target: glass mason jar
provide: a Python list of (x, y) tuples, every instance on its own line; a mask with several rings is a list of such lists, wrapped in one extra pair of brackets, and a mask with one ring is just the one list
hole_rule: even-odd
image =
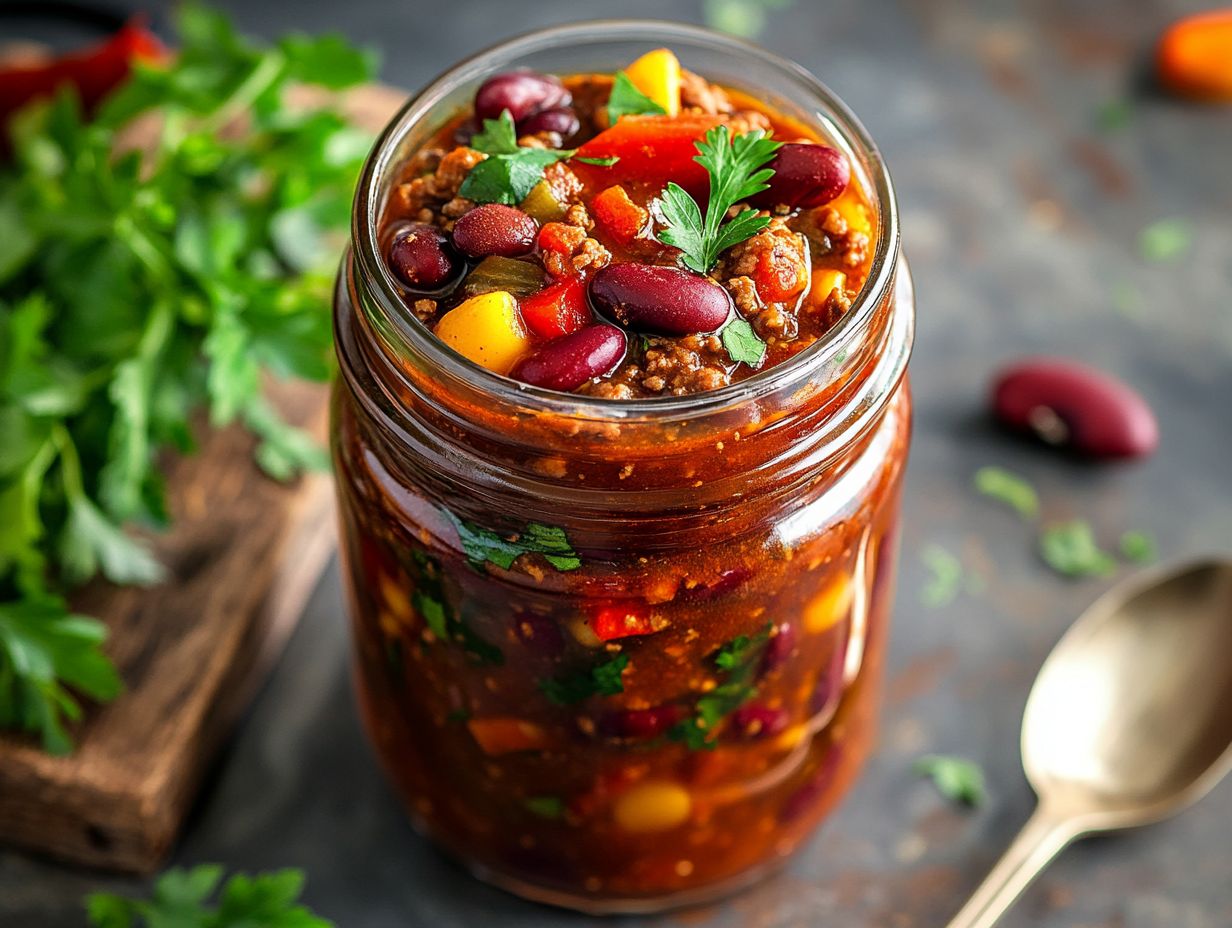
[[(594, 912), (644, 912), (703, 900), (752, 881), (790, 856), (847, 790), (872, 744), (892, 585), (895, 527), (911, 425), (906, 373), (915, 311), (889, 176), (871, 140), (846, 107), (808, 72), (751, 45), (701, 29), (657, 22), (592, 22), (553, 28), (507, 42), (461, 63), (414, 97), (380, 137), (357, 193), (352, 245), (335, 296), (340, 374), (333, 401), (333, 446), (360, 705), (375, 750), (418, 827), (482, 877), (529, 898)], [(846, 154), (878, 214), (874, 257), (863, 293), (827, 336), (792, 359), (720, 390), (685, 396), (623, 402), (547, 391), (499, 377), (447, 349), (407, 310), (380, 256), (378, 220), (399, 166), (493, 73), (520, 67), (556, 73), (614, 71), (649, 48), (666, 45), (707, 78), (751, 93), (817, 128)]]

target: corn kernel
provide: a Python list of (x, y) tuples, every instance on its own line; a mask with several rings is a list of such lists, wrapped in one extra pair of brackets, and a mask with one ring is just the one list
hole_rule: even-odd
[(680, 785), (664, 781), (651, 781), (637, 785), (619, 797), (614, 808), (614, 817), (618, 825), (624, 830), (631, 833), (649, 833), (669, 830), (683, 824), (690, 815), (692, 804), (689, 793)]

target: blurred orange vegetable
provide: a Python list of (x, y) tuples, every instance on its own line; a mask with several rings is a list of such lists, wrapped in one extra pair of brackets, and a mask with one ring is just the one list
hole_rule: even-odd
[(1232, 101), (1232, 9), (1221, 9), (1186, 17), (1172, 24), (1162, 35), (1156, 54), (1157, 73), (1161, 84), (1176, 94), (1190, 98), (1212, 101)]

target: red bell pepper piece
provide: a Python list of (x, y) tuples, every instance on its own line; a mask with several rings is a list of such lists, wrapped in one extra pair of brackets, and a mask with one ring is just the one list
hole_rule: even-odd
[(54, 58), (43, 64), (17, 66), (0, 69), (0, 123), (6, 122), (9, 116), (35, 99), (50, 96), (61, 86), (70, 86), (75, 89), (87, 111), (91, 111), (130, 74), (133, 61), (139, 60), (158, 60), (166, 53), (161, 42), (137, 20), (127, 24), (106, 41), (81, 51)]
[(595, 219), (612, 238), (623, 244), (629, 244), (642, 233), (648, 223), (649, 215), (647, 210), (632, 201), (623, 186), (615, 185), (604, 190), (593, 198), (590, 205), (590, 211)]
[(674, 181), (696, 197), (704, 196), (708, 188), (708, 172), (693, 159), (698, 154), (695, 145), (708, 130), (719, 124), (719, 117), (707, 114), (689, 114), (671, 118), (660, 116), (624, 116), (614, 125), (583, 144), (576, 154), (583, 158), (619, 158), (615, 164), (605, 167), (589, 165), (574, 159), (569, 166), (585, 180), (600, 184), (638, 182), (662, 188), (670, 181)]
[(593, 318), (588, 305), (585, 284), (580, 277), (566, 278), (520, 300), (519, 305), (524, 322), (532, 333), (543, 338), (554, 338), (572, 333), (586, 326)]
[(600, 641), (605, 642), (620, 638), (654, 633), (664, 626), (655, 622), (650, 608), (642, 603), (611, 603), (594, 608), (589, 614), (588, 625)]

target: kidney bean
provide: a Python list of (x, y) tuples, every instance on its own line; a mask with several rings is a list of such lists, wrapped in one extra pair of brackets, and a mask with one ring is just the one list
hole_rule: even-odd
[(683, 719), (687, 713), (681, 706), (668, 704), (642, 709), (629, 709), (615, 710), (602, 716), (599, 725), (601, 732), (610, 737), (646, 740), (659, 736)]
[(557, 622), (550, 617), (526, 610), (521, 610), (514, 616), (514, 632), (521, 642), (534, 650), (551, 655), (559, 654), (563, 650), (564, 644), (563, 634)]
[(423, 292), (432, 292), (440, 289), (456, 277), (462, 266), (462, 262), (444, 233), (433, 225), (422, 223), (409, 223), (393, 235), (388, 251), (388, 262), (394, 275), (410, 289)]
[(792, 207), (812, 208), (830, 202), (843, 193), (850, 181), (850, 165), (841, 151), (825, 145), (804, 143), (790, 143), (782, 146), (768, 165), (775, 172), (768, 182), (769, 188), (749, 198), (748, 202), (754, 206), (769, 208), (782, 204)]
[(779, 820), (785, 823), (810, 816), (824, 799), (837, 771), (842, 750), (839, 745), (832, 742), (825, 747), (825, 753), (819, 761), (815, 770), (808, 778), (783, 804), (779, 812)]
[(1147, 403), (1127, 385), (1104, 373), (1072, 361), (1043, 357), (1030, 359), (1011, 365), (1000, 373), (993, 386), (992, 403), (996, 417), (1004, 424), (1018, 430), (1032, 432), (1050, 444), (1065, 445), (1084, 455), (1095, 458), (1140, 457), (1156, 449), (1159, 438), (1157, 420)]
[(580, 122), (574, 110), (566, 105), (542, 110), (532, 114), (518, 123), (517, 130), (520, 135), (534, 135), (541, 132), (553, 132), (559, 134), (562, 139), (567, 139), (577, 133), (580, 127)]
[(590, 284), (590, 297), (596, 306), (627, 328), (663, 335), (683, 335), (716, 331), (727, 319), (733, 310), (732, 299), (725, 289), (706, 278), (677, 268), (630, 263), (606, 266), (594, 275)]
[(454, 246), (464, 254), (472, 258), (480, 258), (494, 255), (509, 258), (519, 257), (528, 253), (534, 248), (538, 227), (534, 219), (520, 210), (510, 206), (494, 203), (487, 203), (476, 207), (460, 217), (455, 223), (452, 236)]
[(512, 378), (543, 388), (567, 391), (572, 391), (590, 379), (606, 374), (620, 361), (626, 351), (626, 337), (620, 329), (607, 324), (595, 324), (547, 342), (518, 363), (511, 373)]
[(732, 732), (739, 737), (750, 740), (768, 737), (778, 734), (786, 729), (789, 719), (786, 710), (757, 704), (749, 704), (738, 708), (732, 712), (729, 718)]
[(795, 627), (788, 623), (782, 623), (774, 630), (774, 634), (770, 637), (763, 652), (758, 675), (764, 675), (778, 668), (787, 660), (795, 649), (796, 641)]
[(520, 123), (528, 116), (539, 111), (568, 105), (571, 101), (571, 95), (556, 78), (528, 70), (502, 73), (495, 75), (484, 82), (476, 92), (474, 108), (477, 119), (497, 119), (503, 110), (509, 110), (515, 123)]

